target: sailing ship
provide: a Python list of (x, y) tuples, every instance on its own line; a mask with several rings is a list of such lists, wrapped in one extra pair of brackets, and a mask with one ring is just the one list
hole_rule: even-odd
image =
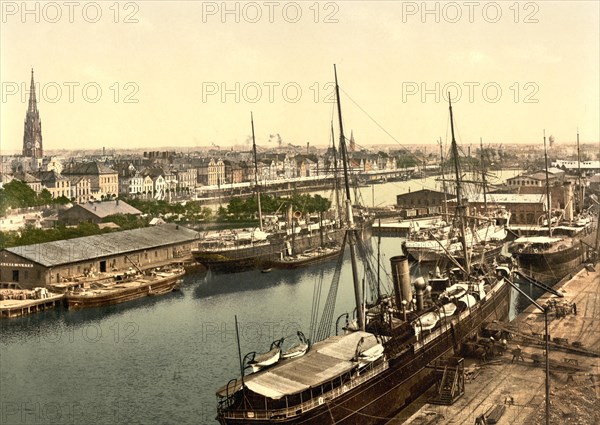
[[(502, 247), (502, 243), (508, 235), (508, 226), (511, 214), (504, 208), (488, 209), (486, 173), (483, 167), (483, 155), (482, 158), (482, 168), (483, 196), (485, 209), (482, 214), (476, 213), (468, 217), (469, 224), (466, 228), (464, 236), (469, 249), (474, 251), (477, 256), (492, 257), (498, 254)], [(459, 224), (456, 219), (453, 223), (442, 222), (434, 228), (410, 233), (407, 239), (402, 245), (404, 253), (416, 261), (421, 262), (444, 262), (447, 258), (447, 254), (460, 257), (463, 250), (461, 241)], [(443, 166), (443, 154), (441, 154), (443, 192), (446, 194), (446, 190)], [(447, 202), (444, 202), (444, 209), (447, 210)], [(480, 142), (482, 153), (483, 151), (482, 140)], [(461, 176), (456, 176), (457, 180)]]
[[(544, 135), (544, 148), (546, 179), (546, 194), (547, 214), (546, 223), (548, 227), (547, 235), (520, 237), (513, 241), (508, 250), (517, 260), (522, 272), (534, 279), (545, 284), (554, 284), (570, 273), (584, 261), (587, 251), (586, 247), (592, 247), (595, 236), (596, 227), (598, 223), (591, 214), (584, 215), (574, 218), (572, 212), (572, 196), (568, 196), (565, 206), (565, 224), (553, 227), (553, 223), (548, 172), (548, 163), (545, 133)], [(567, 189), (571, 195), (570, 185)], [(579, 147), (579, 132), (577, 138)], [(579, 198), (582, 205), (584, 200)]]
[[(280, 223), (275, 215), (269, 218), (270, 226), (268, 230), (263, 228), (263, 219), (260, 201), (260, 193), (257, 176), (257, 160), (253, 118), (251, 113), (251, 119), (255, 175), (255, 185), (260, 228), (240, 230), (228, 230), (206, 235), (191, 252), (196, 261), (213, 271), (220, 272), (235, 272), (255, 268), (267, 269), (272, 267), (285, 268), (297, 268), (333, 258), (340, 253), (346, 230), (339, 216), (335, 218), (325, 218), (321, 215), (311, 221), (309, 217), (302, 218), (302, 213), (298, 211), (292, 215), (290, 210), (287, 223)], [(359, 207), (351, 210), (356, 217), (361, 238), (368, 239), (371, 235), (374, 218)]]
[[(217, 418), (221, 424), (374, 424), (388, 418), (417, 398), (435, 382), (435, 371), (427, 366), (439, 359), (451, 356), (458, 350), (462, 341), (476, 333), (484, 321), (504, 319), (508, 312), (509, 285), (504, 281), (509, 272), (508, 268), (498, 268), (496, 274), (472, 275), (468, 259), (462, 273), (430, 281), (438, 296), (430, 296), (434, 291), (427, 291), (425, 281), (421, 279), (411, 284), (407, 258), (403, 256), (392, 257), (391, 262), (394, 290), (391, 296), (378, 296), (374, 304), (365, 304), (362, 283), (357, 275), (356, 246), (359, 240), (356, 236), (352, 215), (348, 214), (347, 240), (350, 253), (357, 319), (345, 327), (345, 334), (326, 337), (311, 345), (306, 353), (294, 358), (280, 359), (271, 366), (249, 375), (244, 375), (245, 365), (240, 355), (241, 377), (232, 379), (217, 392), (218, 400)], [(342, 156), (345, 152), (337, 72), (335, 78)], [(346, 168), (346, 207), (351, 209)], [(322, 319), (320, 329), (331, 329), (331, 323)], [(458, 379), (458, 375), (448, 374), (447, 379)], [(453, 144), (455, 150), (454, 130), (452, 123)], [(450, 103), (450, 114), (452, 122), (452, 107)], [(461, 205), (458, 211), (465, 212)]]

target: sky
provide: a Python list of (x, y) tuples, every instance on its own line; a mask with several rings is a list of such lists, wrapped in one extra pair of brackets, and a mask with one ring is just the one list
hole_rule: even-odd
[(50, 2), (1, 1), (0, 58), (0, 148), (2, 153), (21, 152), (31, 70), (33, 66), (45, 149), (157, 148), (216, 146), (226, 149), (246, 148), (251, 134), (250, 113), (254, 116), (257, 145), (266, 148), (277, 145), (275, 134), (279, 134), (284, 144), (326, 146), (330, 143), (332, 118), (337, 139), (340, 135), (333, 95), (333, 63), (337, 66), (345, 134), (353, 133), (358, 146), (421, 144), (434, 150), (438, 140), (449, 143), (450, 133), (447, 91), (452, 96), (457, 139), (461, 144), (498, 143), (542, 143), (543, 130), (561, 144), (575, 141), (578, 128), (582, 143), (597, 143), (600, 139), (600, 1), (466, 2), (376, 1), (304, 1), (214, 2), (210, 1)]

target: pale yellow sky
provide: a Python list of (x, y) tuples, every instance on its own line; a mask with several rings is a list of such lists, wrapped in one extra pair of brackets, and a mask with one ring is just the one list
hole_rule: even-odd
[(216, 144), (225, 148), (244, 143), (250, 133), (249, 114), (254, 112), (258, 145), (268, 146), (269, 134), (280, 133), (285, 143), (327, 145), (333, 104), (329, 102), (334, 62), (338, 68), (346, 133), (352, 130), (359, 145), (396, 143), (370, 120), (363, 109), (401, 143), (434, 145), (437, 138), (448, 139), (448, 113), (444, 87), (462, 95), (454, 107), (460, 143), (489, 143), (540, 142), (543, 128), (559, 142), (573, 142), (579, 126), (582, 142), (600, 141), (600, 62), (599, 5), (598, 1), (528, 2), (427, 2), (425, 11), (421, 1), (255, 2), (228, 2), (225, 11), (222, 2), (165, 1), (105, 2), (31, 2), (3, 1), (0, 37), (0, 80), (2, 84), (0, 119), (0, 145), (3, 153), (21, 149), (31, 67), (35, 70), (45, 149), (193, 146)]

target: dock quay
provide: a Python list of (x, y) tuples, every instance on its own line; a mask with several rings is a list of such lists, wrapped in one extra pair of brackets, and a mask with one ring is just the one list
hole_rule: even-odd
[[(13, 318), (27, 315), (41, 311), (47, 310), (62, 305), (62, 301), (64, 294), (57, 294), (49, 292), (45, 293), (42, 298), (27, 298), (27, 296), (36, 291), (9, 290), (3, 289), (0, 292), (0, 318)], [(16, 296), (13, 298), (8, 298), (11, 296)]]
[[(386, 424), (430, 424), (487, 424), (492, 423), (518, 425), (545, 424), (545, 386), (544, 315), (531, 305), (509, 324), (498, 324), (498, 327), (510, 329), (513, 333), (503, 354), (485, 360), (465, 358), (465, 394), (452, 405), (438, 405), (428, 403), (436, 393), (435, 386)], [(547, 293), (536, 301), (543, 306), (549, 303), (555, 305), (548, 315), (550, 342), (549, 346), (550, 380), (550, 424), (572, 423), (581, 424), (600, 423), (600, 326), (600, 263), (594, 267), (585, 267), (557, 284), (554, 288), (562, 294), (563, 298)]]

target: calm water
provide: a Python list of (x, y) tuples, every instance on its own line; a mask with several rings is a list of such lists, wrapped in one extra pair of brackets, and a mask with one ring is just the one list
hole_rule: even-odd
[[(413, 179), (403, 182), (390, 182), (372, 185), (368, 187), (362, 187), (358, 189), (363, 205), (370, 207), (374, 206), (379, 207), (392, 205), (396, 205), (396, 196), (400, 194), (423, 189), (437, 190), (442, 191), (442, 182), (436, 181), (439, 177), (439, 175), (420, 179)], [(487, 181), (490, 185), (499, 184), (510, 178), (520, 174), (523, 170), (500, 170), (488, 173)], [(318, 191), (310, 193), (316, 193), (333, 201), (334, 197), (332, 189), (327, 191)], [(465, 179), (478, 180), (480, 176), (473, 176), (469, 173)], [(215, 210), (219, 208), (219, 203), (205, 205)], [(473, 191), (481, 191), (469, 187)], [(449, 191), (453, 190), (449, 185), (448, 187)], [(354, 191), (352, 195), (354, 198)]]
[[(281, 337), (294, 335), (300, 328), (308, 337), (314, 287), (322, 281), (321, 305), (325, 299), (336, 264), (327, 263), (299, 270), (264, 273), (254, 271), (229, 275), (196, 274), (186, 276), (182, 291), (162, 297), (141, 299), (128, 304), (78, 311), (55, 310), (17, 319), (0, 321), (0, 376), (1, 424), (145, 424), (152, 423), (175, 424), (215, 424), (216, 404), (215, 390), (240, 373), (233, 315), (238, 315), (242, 356), (251, 351), (267, 351), (271, 342)], [(349, 261), (345, 258), (334, 319), (344, 312), (352, 311), (354, 305)], [(382, 238), (381, 242), (382, 262), (382, 281), (389, 286), (389, 258), (401, 253), (400, 238)], [(374, 187), (382, 199), (401, 192), (396, 187), (408, 183), (388, 183)], [(373, 252), (377, 251), (377, 237), (371, 240)], [(427, 272), (412, 269), (413, 276)], [(515, 298), (512, 310), (520, 309)]]

